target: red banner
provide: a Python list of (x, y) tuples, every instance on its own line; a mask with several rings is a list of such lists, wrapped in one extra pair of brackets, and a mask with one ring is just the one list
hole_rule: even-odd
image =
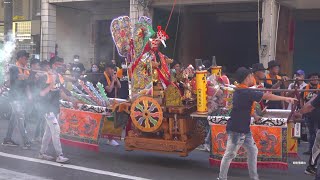
[[(256, 143), (258, 150), (258, 167), (263, 168), (263, 167), (270, 168), (277, 168), (286, 169), (288, 168), (287, 159), (287, 128), (283, 127), (254, 126), (251, 126), (252, 135)], [(222, 158), (226, 149), (227, 141), (228, 137), (225, 125), (211, 125), (212, 141), (212, 146), (210, 160), (211, 164), (215, 165), (219, 165)], [(247, 167), (247, 155), (245, 150), (241, 147), (237, 155), (230, 167)]]
[(82, 111), (74, 110), (73, 109), (61, 108), (60, 117), (60, 122), (61, 134), (62, 142), (64, 142), (71, 145), (92, 148), (97, 150), (98, 146), (98, 140), (101, 123), (102, 118), (102, 114)]

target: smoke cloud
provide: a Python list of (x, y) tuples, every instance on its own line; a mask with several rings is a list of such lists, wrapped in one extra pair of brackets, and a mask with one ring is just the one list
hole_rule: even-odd
[[(8, 41), (4, 42), (4, 43), (1, 47), (1, 43), (0, 46), (0, 84), (3, 84), (9, 78), (8, 75), (8, 65), (11, 59), (15, 49), (16, 48), (15, 39), (14, 35), (11, 32), (8, 36)], [(6, 39), (5, 37), (4, 39)]]

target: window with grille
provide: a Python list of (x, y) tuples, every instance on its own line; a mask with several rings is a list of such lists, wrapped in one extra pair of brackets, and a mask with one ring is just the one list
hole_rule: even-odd
[(21, 22), (15, 22), (14, 24), (14, 28), (13, 26), (14, 32), (16, 34), (14, 34), (17, 40), (30, 39), (31, 39), (31, 21), (25, 21)]

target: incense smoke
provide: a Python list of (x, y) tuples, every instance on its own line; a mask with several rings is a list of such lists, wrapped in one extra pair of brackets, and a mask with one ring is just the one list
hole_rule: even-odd
[[(1, 86), (7, 79), (8, 81), (7, 73), (8, 75), (8, 65), (11, 59), (16, 46), (15, 42), (15, 38), (11, 32), (8, 36), (7, 41), (5, 41), (2, 47), (0, 45), (0, 82)], [(5, 37), (4, 39), (6, 39)]]

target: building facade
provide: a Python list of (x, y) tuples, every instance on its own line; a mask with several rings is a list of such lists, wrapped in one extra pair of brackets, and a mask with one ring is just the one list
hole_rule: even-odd
[(50, 59), (54, 54), (64, 58), (66, 62), (72, 62), (74, 55), (80, 55), (80, 61), (88, 68), (90, 64), (102, 61), (110, 60), (116, 56), (110, 31), (110, 24), (113, 18), (122, 15), (129, 15), (130, 7), (130, 0), (119, 0), (115, 1), (111, 0), (99, 1), (90, 0), (86, 1), (64, 0), (42, 0), (41, 11), (42, 16), (41, 21), (42, 38), (41, 55), (42, 59)]
[[(39, 55), (40, 51), (40, 8), (41, 0), (13, 0), (13, 34), (16, 39), (17, 49), (22, 50), (26, 50), (30, 53), (34, 55)], [(3, 40), (4, 32), (4, 27), (3, 29), (4, 21), (4, 1), (2, 0), (0, 2), (0, 40)]]
[[(300, 52), (299, 44), (303, 44), (303, 32), (306, 24), (301, 24), (299, 19), (312, 18), (314, 22), (307, 25), (311, 27), (316, 27), (318, 9), (320, 8), (320, 1), (316, 0), (281, 0), (277, 1), (273, 0), (190, 0), (178, 1), (171, 17), (172, 0), (81, 0), (42, 0), (41, 9), (42, 40), (41, 51), (41, 59), (49, 59), (52, 55), (57, 54), (62, 57), (68, 62), (72, 61), (74, 54), (80, 55), (80, 59), (87, 67), (91, 64), (118, 58), (116, 50), (113, 44), (109, 27), (112, 19), (121, 15), (129, 15), (134, 22), (143, 14), (153, 18), (154, 25), (168, 26), (167, 32), (171, 38), (167, 41), (168, 48), (162, 50), (168, 55), (181, 62), (185, 65), (194, 64), (194, 59), (211, 60), (214, 55), (219, 65), (227, 66), (230, 71), (234, 71), (239, 66), (250, 66), (254, 63), (263, 62), (267, 68), (267, 63), (271, 60), (277, 59), (281, 64), (283, 73), (289, 75), (297, 68), (308, 68), (301, 65), (301, 58), (306, 51)], [(312, 11), (313, 15), (308, 14)]]
[[(175, 13), (178, 18), (179, 26), (175, 26), (174, 23), (169, 24), (175, 29), (170, 34), (171, 36), (178, 32), (178, 37), (172, 37), (178, 41), (171, 42), (171, 46), (176, 46), (175, 50), (171, 51), (176, 53), (171, 53), (175, 58), (188, 63), (193, 63), (196, 58), (211, 60), (212, 56), (216, 56), (218, 64), (226, 66), (231, 72), (240, 66), (250, 67), (253, 63), (262, 62), (267, 68), (267, 63), (271, 60), (276, 60), (280, 62), (281, 66), (281, 73), (290, 76), (298, 69), (303, 69), (307, 72), (315, 72), (320, 63), (317, 51), (320, 47), (317, 43), (319, 39), (316, 32), (319, 32), (320, 8), (320, 1), (316, 0), (281, 0), (277, 1), (273, 0), (262, 0), (258, 1), (244, 0), (187, 0), (185, 1), (179, 1), (175, 8), (177, 10)], [(152, 4), (153, 8), (169, 11), (172, 5), (172, 1), (168, 0), (154, 0)], [(157, 13), (155, 10), (155, 17)]]

